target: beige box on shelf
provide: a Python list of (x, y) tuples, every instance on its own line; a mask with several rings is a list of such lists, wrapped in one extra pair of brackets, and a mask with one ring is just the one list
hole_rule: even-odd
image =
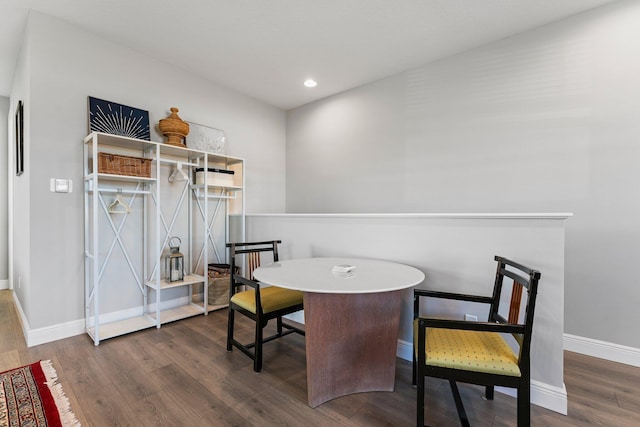
[[(234, 186), (234, 171), (230, 170), (214, 168), (208, 168), (208, 171), (206, 173), (206, 181), (209, 186), (213, 186), (230, 187)], [(205, 183), (205, 173), (204, 168), (196, 168), (195, 173), (195, 184), (200, 185)]]

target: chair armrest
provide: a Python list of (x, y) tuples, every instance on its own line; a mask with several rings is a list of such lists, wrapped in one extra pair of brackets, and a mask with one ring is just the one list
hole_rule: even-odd
[(493, 298), (491, 297), (473, 295), (453, 293), (444, 292), (427, 290), (423, 289), (414, 289), (414, 296), (427, 297), (449, 299), (466, 301), (482, 303), (487, 303), (489, 304), (493, 302)]
[(258, 290), (260, 287), (259, 283), (245, 278), (242, 276), (238, 274), (234, 274), (234, 281), (236, 282), (236, 286), (238, 286), (245, 285), (255, 289)]
[(419, 328), (438, 328), (453, 329), (468, 330), (490, 332), (513, 333), (520, 334), (524, 333), (524, 325), (512, 324), (504, 324), (488, 322), (477, 322), (458, 320), (440, 319), (419, 317), (418, 322)]

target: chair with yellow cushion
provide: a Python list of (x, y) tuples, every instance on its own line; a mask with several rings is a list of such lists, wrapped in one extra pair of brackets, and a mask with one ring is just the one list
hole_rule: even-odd
[[(262, 348), (264, 343), (294, 332), (304, 335), (304, 331), (292, 325), (283, 322), (282, 316), (290, 314), (303, 309), (303, 296), (302, 292), (280, 288), (275, 286), (264, 286), (253, 279), (253, 272), (260, 264), (260, 253), (269, 252), (274, 263), (278, 261), (278, 245), (281, 240), (239, 243), (228, 243), (231, 263), (231, 271), (235, 272), (241, 257), (245, 257), (245, 275), (233, 274), (230, 283), (230, 297), (228, 313), (227, 351), (231, 351), (234, 346), (250, 357), (254, 362), (254, 372), (260, 372), (262, 368)], [(235, 312), (245, 315), (255, 322), (255, 334), (253, 343), (243, 344), (234, 338)], [(263, 330), (271, 319), (276, 319), (277, 325), (276, 334), (268, 337), (263, 337)]]
[[(425, 376), (449, 380), (461, 425), (470, 426), (456, 382), (462, 382), (486, 386), (485, 397), (493, 400), (494, 386), (517, 388), (517, 426), (522, 427), (530, 425), (530, 349), (535, 303), (540, 272), (496, 255), (497, 266), (493, 294), (489, 297), (414, 289), (414, 382), (417, 386), (417, 426), (424, 427)], [(420, 301), (424, 297), (445, 299), (487, 304), (489, 308), (488, 321), (484, 322), (439, 319), (421, 316)], [(508, 314), (501, 314), (500, 304), (503, 291), (503, 281), (507, 289), (512, 282)], [(524, 302), (521, 298), (526, 288), (527, 294)], [(507, 300), (509, 293), (504, 293)]]

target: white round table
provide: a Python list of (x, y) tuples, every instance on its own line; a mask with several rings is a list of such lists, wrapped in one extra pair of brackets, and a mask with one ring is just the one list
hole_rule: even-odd
[[(256, 280), (268, 284), (304, 292), (305, 333), (307, 368), (308, 403), (312, 408), (329, 400), (348, 394), (371, 391), (394, 391), (396, 352), (402, 299), (405, 290), (421, 283), (425, 277), (420, 270), (406, 265), (378, 260), (351, 258), (305, 258), (277, 262), (257, 268), (253, 273)], [(354, 267), (349, 273), (332, 272), (333, 266), (347, 265)]]

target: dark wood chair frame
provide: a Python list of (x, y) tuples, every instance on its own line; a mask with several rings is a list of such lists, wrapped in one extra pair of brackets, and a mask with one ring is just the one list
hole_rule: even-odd
[[(517, 389), (517, 426), (522, 427), (530, 426), (530, 349), (534, 312), (540, 272), (499, 256), (494, 259), (498, 262), (493, 293), (490, 297), (441, 292), (418, 289), (414, 289), (414, 319), (418, 319), (418, 351), (413, 351), (413, 381), (417, 388), (417, 426), (424, 427), (424, 399), (425, 395), (424, 380), (426, 376), (449, 380), (461, 425), (465, 427), (470, 426), (456, 382), (462, 382), (486, 386), (485, 396), (488, 401), (494, 398), (494, 386), (503, 386)], [(519, 365), (522, 376), (518, 377), (462, 370), (427, 365), (425, 352), (426, 336), (426, 328), (442, 328), (507, 333), (513, 334), (520, 344)], [(487, 322), (474, 322), (420, 317), (420, 297), (440, 298), (489, 304), (490, 308)], [(508, 320), (498, 313), (504, 277), (512, 278), (514, 283)], [(518, 324), (521, 297), (523, 288), (527, 288), (528, 296), (523, 324)]]
[[(260, 372), (262, 368), (263, 350), (263, 344), (294, 332), (303, 335), (305, 331), (295, 326), (284, 322), (281, 317), (304, 309), (302, 303), (264, 314), (262, 308), (260, 291), (261, 287), (259, 282), (253, 280), (253, 274), (251, 269), (248, 279), (239, 274), (231, 274), (229, 298), (236, 294), (241, 287), (254, 288), (255, 294), (256, 314), (230, 302), (228, 310), (228, 320), (227, 351), (231, 351), (235, 347), (248, 356), (254, 361), (254, 372)], [(230, 272), (236, 272), (236, 255), (266, 252), (272, 252), (274, 262), (278, 262), (278, 245), (282, 240), (236, 243), (230, 243), (226, 244), (230, 252)], [(235, 312), (238, 312), (252, 319), (255, 323), (255, 333), (254, 342), (247, 344), (242, 344), (234, 338), (234, 330)], [(277, 319), (276, 334), (267, 337), (263, 337), (263, 330), (271, 319)]]

